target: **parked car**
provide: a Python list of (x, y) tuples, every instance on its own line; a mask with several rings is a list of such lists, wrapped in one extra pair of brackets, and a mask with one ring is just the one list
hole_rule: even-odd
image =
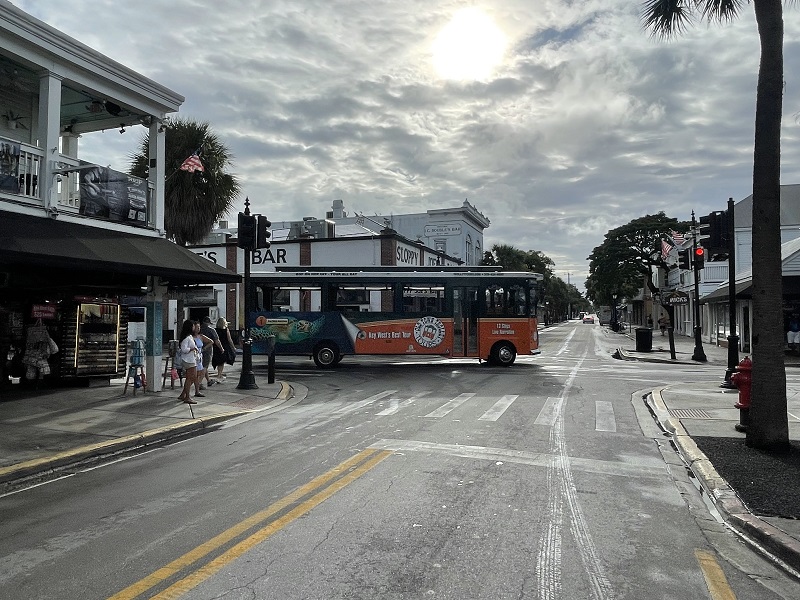
[(594, 324), (595, 322), (594, 316), (590, 315), (586, 315), (582, 320), (582, 322), (585, 323)]

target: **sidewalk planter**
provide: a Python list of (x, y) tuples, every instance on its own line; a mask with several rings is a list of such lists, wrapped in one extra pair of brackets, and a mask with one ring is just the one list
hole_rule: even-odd
[(652, 336), (653, 330), (649, 328), (636, 328), (636, 352), (652, 352)]

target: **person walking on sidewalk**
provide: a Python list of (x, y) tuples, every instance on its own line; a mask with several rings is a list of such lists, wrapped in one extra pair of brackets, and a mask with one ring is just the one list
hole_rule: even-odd
[(212, 363), (212, 355), (218, 349), (222, 351), (224, 349), (219, 336), (215, 328), (211, 327), (211, 320), (209, 316), (205, 316), (202, 320), (200, 331), (201, 334), (212, 341), (212, 344), (204, 345), (202, 352), (203, 374), (207, 387), (211, 387), (215, 382), (210, 377), (210, 370)]
[(203, 360), (203, 356), (206, 350), (211, 351), (214, 342), (209, 338), (201, 333), (201, 327), (199, 322), (194, 321), (193, 334), (196, 346), (199, 351), (196, 362), (195, 391), (195, 397), (205, 397), (200, 391), (207, 389), (203, 382), (207, 371)]
[(217, 369), (216, 379), (218, 384), (226, 379), (223, 373), (226, 363), (233, 366), (236, 355), (236, 348), (231, 335), (228, 323), (225, 318), (220, 317), (216, 324), (216, 332), (221, 342), (222, 348), (213, 347), (212, 366)]
[(180, 337), (180, 350), (179, 354), (181, 362), (181, 366), (184, 373), (184, 388), (178, 399), (188, 404), (196, 404), (196, 401), (192, 400), (189, 395), (191, 388), (195, 383), (197, 362), (200, 351), (197, 347), (194, 335), (194, 327), (196, 322), (188, 319), (183, 322)]
[(798, 313), (793, 313), (789, 322), (789, 328), (787, 334), (787, 340), (790, 351), (794, 351), (800, 349), (800, 319)]

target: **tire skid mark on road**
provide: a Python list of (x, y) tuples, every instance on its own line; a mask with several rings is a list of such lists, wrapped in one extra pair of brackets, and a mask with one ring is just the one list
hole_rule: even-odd
[(614, 592), (610, 582), (605, 574), (579, 502), (570, 464), (570, 460), (567, 454), (564, 430), (564, 411), (569, 394), (578, 373), (587, 355), (588, 349), (572, 369), (554, 408), (556, 419), (550, 434), (550, 448), (555, 456), (549, 465), (547, 478), (549, 523), (540, 540), (537, 561), (538, 597), (543, 600), (554, 600), (560, 597), (561, 581), (561, 531), (563, 523), (563, 503), (568, 504), (570, 515), (570, 529), (578, 547), (581, 558), (590, 581), (591, 598), (598, 600), (613, 599)]

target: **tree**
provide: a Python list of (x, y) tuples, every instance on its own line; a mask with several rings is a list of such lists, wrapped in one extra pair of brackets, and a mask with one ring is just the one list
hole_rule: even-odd
[(642, 285), (643, 280), (653, 294), (659, 291), (653, 279), (653, 268), (668, 268), (661, 254), (661, 239), (669, 237), (671, 230), (685, 230), (687, 226), (676, 219), (666, 216), (664, 212), (660, 212), (655, 215), (648, 215), (632, 220), (627, 224), (609, 231), (601, 245), (595, 248), (588, 258), (590, 262), (590, 274), (586, 284), (588, 295), (593, 302), (609, 306), (612, 302), (611, 296), (615, 295), (620, 298), (633, 296)]
[[(769, 450), (789, 450), (786, 381), (783, 348), (782, 281), (780, 218), (780, 133), (782, 113), (783, 73), (783, 12), (781, 0), (752, 0), (760, 40), (761, 52), (757, 88), (754, 145), (752, 223), (753, 345), (752, 396), (746, 440), (748, 446)], [(737, 18), (745, 3), (741, 0), (645, 0), (644, 25), (655, 34), (667, 38), (683, 33), (695, 13), (709, 21), (727, 22)]]
[[(210, 232), (215, 222), (230, 210), (240, 191), (240, 185), (234, 176), (226, 172), (230, 165), (232, 155), (228, 149), (210, 129), (209, 124), (186, 119), (168, 120), (165, 136), (165, 228), (168, 237), (181, 245), (200, 243)], [(128, 173), (143, 178), (147, 177), (149, 157), (149, 135), (145, 135), (137, 152), (131, 156), (132, 164)], [(184, 161), (197, 150), (204, 169), (191, 172), (179, 169)]]

